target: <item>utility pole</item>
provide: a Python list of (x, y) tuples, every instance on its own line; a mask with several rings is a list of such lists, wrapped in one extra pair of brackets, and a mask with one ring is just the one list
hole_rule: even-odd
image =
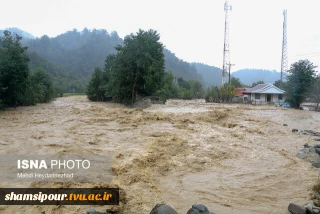
[(226, 79), (225, 79), (228, 72), (227, 70), (227, 66), (230, 62), (230, 57), (229, 40), (229, 28), (228, 17), (228, 13), (229, 9), (231, 12), (232, 8), (233, 7), (228, 4), (228, 1), (226, 1), (224, 6), (225, 16), (225, 23), (224, 40), (223, 58), (222, 75), (222, 85), (224, 85), (226, 81)]
[(234, 66), (235, 64), (228, 63), (227, 65), (229, 66), (229, 85), (231, 85), (231, 66)]
[(285, 71), (286, 73), (288, 69), (288, 65), (287, 48), (287, 10), (284, 10), (283, 13), (284, 17), (283, 26), (283, 35), (282, 48), (282, 52), (281, 69), (281, 75), (280, 80), (282, 83), (283, 79), (283, 75)]

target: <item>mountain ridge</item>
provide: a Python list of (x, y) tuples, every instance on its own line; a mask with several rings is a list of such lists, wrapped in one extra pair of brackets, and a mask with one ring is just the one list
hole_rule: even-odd
[[(94, 29), (90, 30), (85, 28), (81, 31), (74, 29), (59, 35), (51, 38), (45, 35), (37, 39), (29, 33), (17, 28), (7, 28), (13, 30), (13, 32), (25, 37), (22, 42), (23, 45), (28, 47), (28, 51), (32, 58), (31, 65), (32, 69), (38, 67), (46, 67), (51, 75), (57, 77), (57, 79), (66, 78), (77, 78), (82, 79), (85, 83), (89, 79), (95, 67), (104, 67), (104, 62), (107, 55), (116, 53), (114, 46), (123, 44), (123, 39), (119, 37), (116, 31), (110, 33), (103, 29)], [(210, 66), (199, 62), (187, 62), (176, 57), (174, 53), (167, 49), (164, 49), (165, 65), (165, 70), (172, 72), (175, 77), (181, 77), (187, 80), (195, 80), (199, 81), (205, 86), (220, 86), (222, 77), (220, 68), (214, 66)], [(280, 75), (278, 72), (261, 69), (242, 69), (232, 73), (231, 75), (240, 79), (243, 84), (250, 85), (254, 82), (261, 81), (273, 83)], [(4, 30), (0, 30), (0, 35), (2, 34)], [(63, 72), (69, 73), (64, 76)], [(70, 87), (69, 83), (66, 88)], [(77, 90), (84, 90), (83, 86), (82, 89)]]
[(265, 83), (272, 83), (272, 84), (276, 81), (280, 79), (280, 72), (279, 72), (275, 70), (272, 71), (264, 69), (242, 69), (232, 73), (231, 76), (235, 77), (240, 79), (241, 83), (248, 86), (253, 85), (251, 84), (258, 81), (262, 81)]
[(20, 36), (27, 39), (35, 39), (36, 37), (31, 34), (32, 33), (27, 32), (15, 27), (11, 27), (4, 29), (0, 29), (0, 35), (2, 35), (5, 30), (7, 30)]

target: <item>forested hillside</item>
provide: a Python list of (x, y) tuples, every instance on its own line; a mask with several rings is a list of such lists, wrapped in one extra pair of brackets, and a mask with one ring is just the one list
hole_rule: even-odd
[(202, 77), (203, 79), (203, 83), (208, 86), (219, 86), (221, 85), (222, 77), (222, 70), (219, 68), (212, 66), (207, 65), (202, 63), (193, 63), (198, 72)]
[[(104, 68), (105, 60), (107, 55), (116, 53), (114, 46), (123, 45), (123, 39), (118, 36), (117, 32), (113, 32), (109, 33), (105, 30), (96, 30), (98, 29), (89, 30), (85, 28), (81, 32), (75, 29), (52, 38), (45, 35), (39, 38), (35, 38), (30, 34), (14, 27), (13, 32), (25, 36), (22, 41), (23, 45), (28, 47), (27, 53), (31, 60), (29, 63), (31, 69), (42, 68), (48, 71), (53, 78), (55, 84), (59, 91), (68, 92), (72, 91), (77, 92), (84, 92), (87, 83), (89, 78), (96, 67)], [(198, 63), (188, 63), (178, 58), (169, 49), (164, 49), (165, 63), (165, 71), (171, 71), (176, 79), (180, 77), (187, 81), (192, 80), (199, 81), (204, 85), (220, 85), (221, 75), (221, 71), (217, 68)]]
[(85, 89), (86, 83), (87, 81), (83, 78), (79, 78), (76, 74), (67, 72), (63, 69), (48, 61), (42, 57), (37, 53), (34, 50), (33, 52), (27, 51), (27, 56), (28, 56), (30, 60), (29, 62), (29, 66), (31, 70), (35, 70), (39, 68), (42, 68), (46, 70), (49, 74), (58, 93), (60, 94), (64, 92), (81, 92)]
[(88, 78), (96, 67), (103, 67), (107, 55), (115, 53), (114, 46), (122, 43), (122, 40), (115, 31), (110, 34), (105, 30), (91, 30), (85, 29), (80, 32), (76, 30), (69, 31), (54, 38), (50, 38), (46, 35), (39, 38), (26, 40), (24, 45), (26, 45), (31, 52), (35, 51), (42, 57), (50, 62), (51, 62), (68, 72), (72, 73), (81, 78)]
[(164, 49), (165, 63), (165, 70), (167, 71), (171, 71), (176, 78), (182, 77), (185, 80), (196, 80), (202, 82), (203, 82), (203, 78), (202, 77), (197, 71), (196, 67), (192, 64), (179, 59), (171, 52), (167, 49)]

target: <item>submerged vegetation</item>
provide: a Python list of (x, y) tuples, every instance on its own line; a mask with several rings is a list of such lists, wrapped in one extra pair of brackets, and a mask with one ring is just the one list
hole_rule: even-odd
[(235, 88), (233, 85), (226, 84), (220, 87), (215, 86), (215, 87), (208, 88), (207, 91), (205, 98), (206, 101), (209, 102), (214, 102), (218, 103), (223, 102), (231, 102), (236, 93)]

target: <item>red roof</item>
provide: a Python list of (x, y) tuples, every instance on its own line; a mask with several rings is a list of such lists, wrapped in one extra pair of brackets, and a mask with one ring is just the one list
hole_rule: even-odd
[(241, 93), (247, 90), (249, 89), (247, 88), (235, 88), (236, 93), (235, 96), (240, 97), (238, 96), (243, 96), (246, 94)]

